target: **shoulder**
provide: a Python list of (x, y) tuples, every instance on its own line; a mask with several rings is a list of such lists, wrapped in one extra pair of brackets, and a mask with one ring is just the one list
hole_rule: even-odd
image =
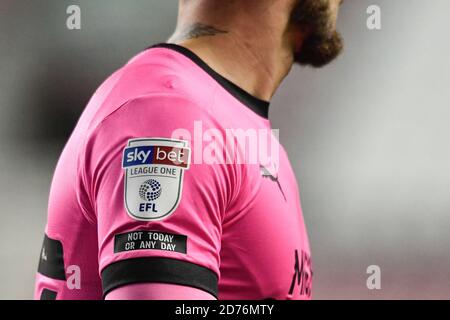
[(127, 115), (127, 117), (140, 116), (149, 116), (161, 118), (165, 121), (179, 121), (191, 119), (203, 113), (203, 116), (211, 112), (214, 104), (217, 85), (196, 68), (189, 64), (185, 57), (180, 56), (173, 52), (159, 48), (145, 51), (132, 59), (123, 67), (116, 72), (101, 85), (92, 98), (86, 109), (87, 113), (91, 113), (92, 118), (89, 125), (89, 131), (93, 131), (107, 123), (111, 123), (121, 115)]

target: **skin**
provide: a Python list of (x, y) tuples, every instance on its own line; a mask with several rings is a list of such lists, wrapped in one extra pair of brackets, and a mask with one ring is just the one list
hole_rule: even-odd
[[(295, 61), (294, 53), (300, 51), (303, 43), (309, 33), (308, 26), (300, 26), (293, 23), (291, 17), (298, 0), (227, 0), (226, 4), (223, 0), (180, 0), (178, 24), (175, 32), (168, 42), (183, 46), (194, 52), (216, 71), (249, 93), (263, 100), (270, 100), (283, 80), (289, 73)], [(342, 0), (329, 0), (331, 25), (335, 31), (338, 12)]]

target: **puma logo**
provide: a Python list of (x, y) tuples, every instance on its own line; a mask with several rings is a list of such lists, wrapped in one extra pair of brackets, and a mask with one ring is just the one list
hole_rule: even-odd
[(271, 173), (267, 168), (262, 165), (260, 165), (260, 170), (262, 177), (267, 178), (269, 178), (272, 182), (276, 182), (283, 196), (285, 201), (287, 201), (286, 197), (282, 188), (279, 181), (278, 176)]

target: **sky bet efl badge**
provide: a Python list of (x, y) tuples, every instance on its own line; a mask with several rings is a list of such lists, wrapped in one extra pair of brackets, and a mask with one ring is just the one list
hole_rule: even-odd
[(130, 216), (138, 220), (159, 220), (168, 217), (177, 207), (181, 197), (183, 177), (183, 172), (189, 168), (190, 152), (186, 141), (160, 138), (151, 138), (147, 139), (138, 139), (130, 140), (124, 151), (123, 158), (123, 168), (125, 171), (125, 207)]

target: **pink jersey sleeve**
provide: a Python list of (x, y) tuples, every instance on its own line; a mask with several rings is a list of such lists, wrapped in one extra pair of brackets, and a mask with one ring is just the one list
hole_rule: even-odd
[(94, 213), (87, 217), (98, 225), (99, 266), (105, 295), (115, 289), (132, 284), (151, 283), (163, 283), (187, 286), (202, 290), (216, 297), (219, 272), (219, 252), (221, 247), (222, 221), (226, 205), (232, 196), (233, 187), (236, 183), (234, 169), (232, 165), (194, 163), (196, 148), (202, 145), (202, 141), (194, 141), (194, 127), (200, 122), (204, 128), (213, 127), (217, 129), (208, 111), (179, 96), (162, 94), (155, 96), (150, 95), (130, 101), (104, 119), (90, 134), (84, 147), (80, 161), (80, 171), (87, 196), (80, 195), (81, 201), (90, 204)]
[(146, 283), (142, 284), (133, 284), (118, 288), (112, 291), (106, 296), (106, 300), (215, 300), (215, 297), (207, 292), (196, 288), (178, 285), (154, 283)]

